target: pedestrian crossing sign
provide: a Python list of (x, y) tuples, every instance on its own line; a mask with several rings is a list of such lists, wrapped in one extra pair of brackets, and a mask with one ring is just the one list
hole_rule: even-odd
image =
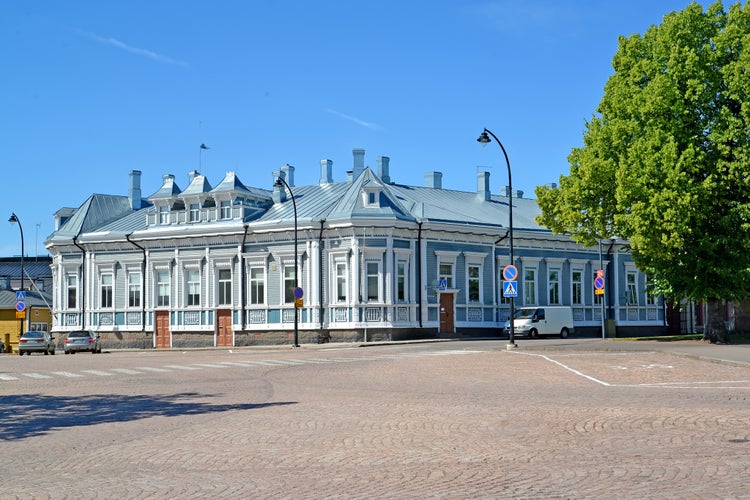
[(517, 281), (505, 281), (503, 287), (503, 297), (517, 297), (518, 293), (517, 292)]

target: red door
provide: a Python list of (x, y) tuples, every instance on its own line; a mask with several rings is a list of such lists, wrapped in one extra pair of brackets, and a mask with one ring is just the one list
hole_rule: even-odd
[(155, 322), (156, 348), (171, 348), (170, 328), (169, 311), (155, 311)]
[(440, 293), (440, 326), (439, 333), (455, 333), (454, 302), (454, 294), (450, 293)]
[(217, 347), (229, 347), (233, 346), (232, 315), (232, 309), (221, 309), (217, 311)]

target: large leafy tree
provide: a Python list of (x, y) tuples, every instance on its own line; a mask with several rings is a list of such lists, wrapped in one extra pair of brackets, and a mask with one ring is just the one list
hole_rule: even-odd
[(538, 187), (536, 193), (542, 212), (537, 220), (558, 233), (569, 233), (581, 244), (594, 244), (599, 238), (619, 237), (628, 238), (636, 265), (653, 277), (658, 291), (674, 298), (739, 300), (750, 296), (750, 2), (738, 3), (725, 10), (720, 0), (705, 10), (694, 2), (683, 11), (666, 14), (661, 25), (650, 27), (645, 34), (621, 38), (613, 61), (614, 73), (608, 81), (596, 115), (586, 124), (582, 147), (574, 149), (569, 156), (570, 174), (560, 178), (559, 187)]

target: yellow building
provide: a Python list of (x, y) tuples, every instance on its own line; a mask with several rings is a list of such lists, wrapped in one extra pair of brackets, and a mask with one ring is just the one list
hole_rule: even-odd
[[(35, 330), (50, 331), (52, 323), (51, 305), (52, 299), (50, 295), (34, 291), (26, 291), (24, 296), (17, 296), (17, 292), (13, 290), (0, 290), (0, 340), (3, 344), (6, 352), (17, 352), (18, 341), (22, 332)], [(18, 309), (23, 309), (19, 313)]]

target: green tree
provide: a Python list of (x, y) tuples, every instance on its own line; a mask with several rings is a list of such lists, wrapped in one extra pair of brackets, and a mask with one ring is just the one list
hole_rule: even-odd
[(718, 299), (737, 300), (750, 297), (750, 2), (738, 3), (725, 10), (720, 0), (706, 9), (693, 2), (682, 11), (667, 14), (660, 25), (650, 27), (645, 34), (620, 37), (618, 50), (613, 59), (614, 73), (607, 82), (597, 112), (585, 126), (582, 147), (573, 149), (569, 157), (570, 173), (560, 178), (559, 187), (540, 186), (535, 190), (542, 212), (537, 221), (558, 233), (570, 233), (579, 243), (591, 245), (601, 238), (616, 236), (629, 239), (634, 262), (655, 281), (656, 291), (676, 299), (714, 300)]

